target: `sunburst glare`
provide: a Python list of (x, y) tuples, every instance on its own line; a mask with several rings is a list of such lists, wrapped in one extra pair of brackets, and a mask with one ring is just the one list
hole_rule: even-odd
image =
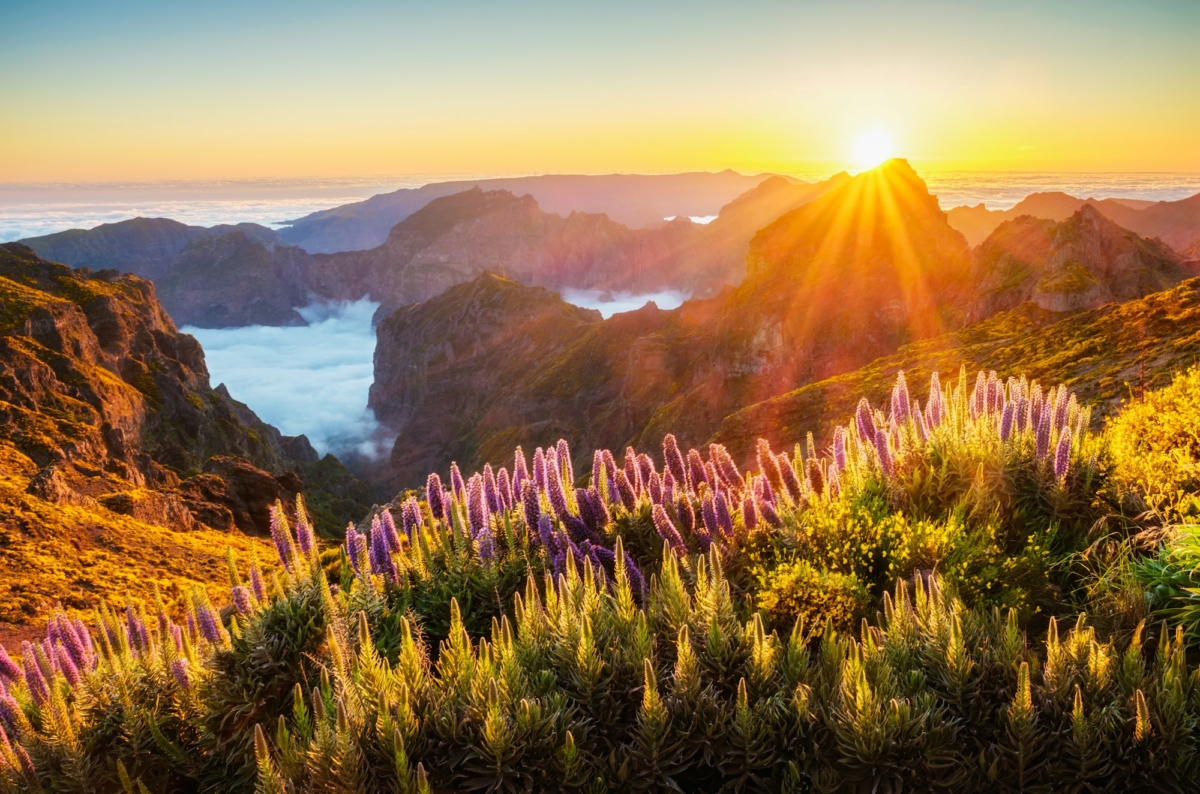
[(872, 168), (894, 156), (893, 140), (890, 134), (883, 130), (876, 129), (863, 132), (856, 141), (854, 148), (854, 163), (863, 169)]

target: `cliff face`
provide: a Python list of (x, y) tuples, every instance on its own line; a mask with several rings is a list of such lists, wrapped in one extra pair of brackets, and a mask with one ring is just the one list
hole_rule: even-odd
[(1072, 216), (1061, 223), (1024, 216), (1000, 225), (975, 251), (975, 277), (980, 289), (980, 312), (983, 317), (1015, 307), (1029, 300), (1042, 309), (1059, 312), (1095, 307), (1115, 301), (1125, 301), (1170, 288), (1196, 271), (1161, 241), (1144, 239), (1107, 219), (1094, 206), (1086, 204)]
[[(220, 389), (211, 389), (202, 351), (193, 337), (178, 333), (147, 281), (110, 270), (75, 270), (39, 259), (28, 247), (12, 244), (0, 246), (0, 442), (32, 471), (26, 490), (33, 496), (57, 504), (68, 504), (133, 516), (144, 522), (182, 529), (206, 527), (265, 533), (266, 506), (277, 498), (300, 492), (307, 472), (316, 472), (317, 454), (302, 437), (287, 440)], [(335, 494), (323, 490), (316, 476), (310, 482), (321, 517), (328, 524), (337, 523), (363, 506), (344, 502), (354, 489)]]
[[(557, 432), (580, 448), (615, 447), (670, 431), (689, 444), (702, 443), (731, 411), (822, 377), (855, 368), (914, 339), (926, 338), (963, 325), (972, 296), (968, 248), (906, 163), (894, 162), (856, 177), (763, 229), (750, 245), (749, 273), (741, 286), (668, 312), (649, 308), (604, 320), (526, 329), (537, 345), (530, 353), (509, 353), (509, 345), (451, 345), (441, 366), (412, 365), (426, 359), (415, 351), (444, 338), (488, 339), (498, 328), (521, 329), (524, 318), (548, 311), (559, 317), (565, 304), (515, 284), (507, 287), (504, 320), (499, 325), (475, 323), (474, 291), (489, 292), (482, 280), (397, 312), (380, 326), (372, 404), (382, 421), (398, 430), (391, 471), (393, 483), (411, 485), (428, 470), (445, 466), (452, 458), (470, 466), (516, 444), (546, 443)], [(452, 420), (428, 421), (412, 401), (412, 393), (443, 395), (425, 403), (435, 411), (448, 401)], [(455, 317), (452, 328), (430, 318)]]

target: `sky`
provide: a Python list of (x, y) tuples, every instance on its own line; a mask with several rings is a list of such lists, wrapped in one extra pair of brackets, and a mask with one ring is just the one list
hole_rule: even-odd
[(725, 169), (805, 173), (854, 166), (864, 138), (882, 135), (892, 151), (926, 170), (1200, 171), (1200, 4), (1197, 0), (942, 2), (788, 2), (688, 3), (352, 2), (140, 2), (0, 0), (0, 182), (82, 182), (324, 177), (390, 174), (646, 173)]

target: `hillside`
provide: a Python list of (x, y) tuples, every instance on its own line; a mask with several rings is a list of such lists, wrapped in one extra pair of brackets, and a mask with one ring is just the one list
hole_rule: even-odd
[(726, 417), (712, 438), (743, 454), (749, 454), (755, 439), (761, 436), (784, 448), (803, 441), (807, 431), (825, 439), (832, 423), (843, 420), (861, 396), (879, 402), (889, 397), (897, 371), (904, 371), (912, 383), (926, 383), (934, 371), (948, 377), (965, 365), (969, 371), (983, 368), (1007, 374), (1023, 373), (1034, 379), (1052, 375), (1076, 391), (1085, 403), (1095, 406), (1097, 420), (1111, 414), (1126, 397), (1170, 384), (1173, 374), (1200, 360), (1200, 279), (1190, 279), (1171, 289), (1136, 299), (1069, 314), (1065, 316), (1026, 305), (950, 334), (911, 344), (862, 368), (806, 385), (770, 400), (744, 408)]
[(1057, 222), (1064, 221), (1085, 205), (1090, 205), (1115, 223), (1144, 237), (1158, 238), (1180, 253), (1200, 241), (1200, 194), (1182, 200), (1157, 202), (1129, 199), (1082, 199), (1060, 192), (1032, 193), (1009, 210), (989, 210), (982, 204), (971, 207), (954, 207), (947, 214), (952, 226), (962, 232), (972, 246), (978, 245), (1002, 223), (1027, 215)]
[(43, 259), (69, 264), (74, 267), (90, 267), (94, 269), (116, 269), (149, 279), (155, 279), (168, 269), (182, 251), (193, 243), (237, 232), (269, 246), (279, 241), (274, 231), (258, 224), (246, 223), (208, 227), (191, 226), (166, 218), (138, 218), (125, 221), (103, 224), (89, 230), (77, 229), (18, 241), (32, 248)]
[[(211, 569), (225, 549), (221, 536), (268, 533), (267, 509), (278, 497), (287, 500), (307, 489), (314, 517), (325, 532), (332, 532), (370, 505), (370, 489), (353, 479), (331, 455), (321, 460), (304, 437), (285, 437), (228, 395), (224, 387), (211, 388), (202, 350), (192, 337), (178, 333), (147, 281), (111, 270), (72, 269), (42, 260), (24, 245), (0, 245), (0, 449), (4, 479), (0, 504), (0, 523), (8, 541), (3, 545), (14, 568), (40, 571), (27, 585), (11, 581), (12, 595), (0, 602), (0, 621), (16, 622), (29, 599), (51, 597), (95, 605), (97, 594), (128, 585), (131, 575), (105, 575), (104, 584), (87, 571), (63, 572), (47, 550), (72, 545), (88, 553), (89, 565), (108, 570), (120, 565), (120, 550), (143, 538), (180, 559), (157, 560), (166, 571), (181, 571), (194, 578)], [(181, 533), (206, 532), (202, 554), (200, 539), (177, 540), (147, 525)], [(133, 555), (136, 565), (152, 565), (145, 551)], [(131, 533), (117, 542), (113, 536), (127, 529)], [(232, 542), (245, 550), (247, 540)]]
[(1001, 225), (975, 250), (975, 279), (981, 292), (981, 317), (1015, 307), (1027, 301), (1050, 311), (1068, 311), (1132, 299), (1173, 286), (1189, 275), (1195, 275), (1198, 268), (1186, 264), (1183, 258), (1158, 240), (1146, 240), (1108, 220), (1094, 205), (1086, 204), (1061, 224), (1024, 215)]
[(703, 216), (716, 214), (721, 207), (766, 179), (768, 175), (744, 176), (728, 170), (718, 173), (694, 173), (663, 175), (552, 175), (443, 182), (377, 195), (362, 201), (317, 212), (293, 221), (280, 232), (283, 241), (314, 253), (365, 250), (383, 245), (394, 226), (435, 199), (475, 188), (490, 192), (499, 190), (532, 195), (545, 211), (566, 216), (573, 212), (608, 215), (615, 222), (634, 228), (658, 226), (668, 216)]

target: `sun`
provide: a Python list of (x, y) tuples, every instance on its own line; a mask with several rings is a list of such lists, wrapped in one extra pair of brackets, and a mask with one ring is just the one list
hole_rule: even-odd
[(893, 143), (891, 135), (887, 132), (882, 130), (869, 130), (861, 134), (856, 141), (854, 149), (854, 155), (855, 163), (863, 169), (870, 169), (893, 157)]

